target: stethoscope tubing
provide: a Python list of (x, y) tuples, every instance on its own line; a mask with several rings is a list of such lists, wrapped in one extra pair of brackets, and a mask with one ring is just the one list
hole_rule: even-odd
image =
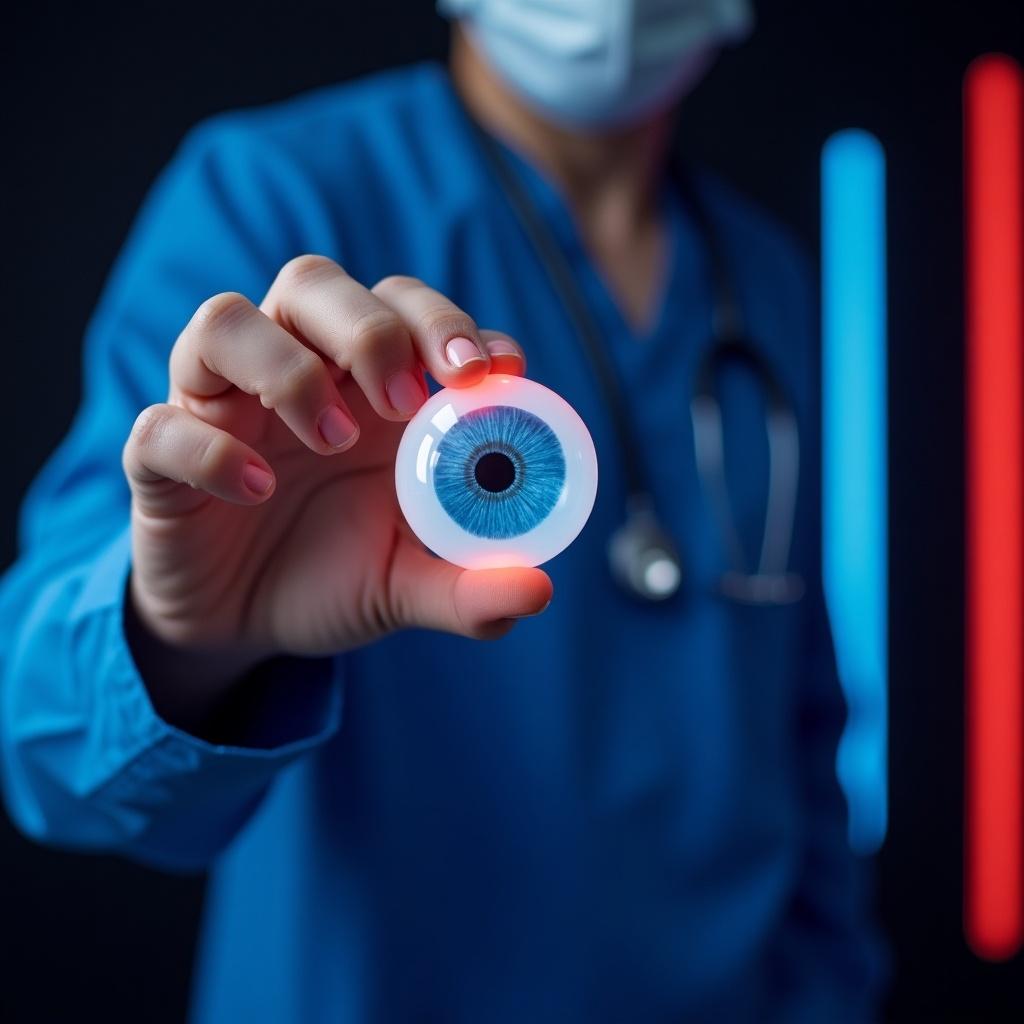
[[(798, 599), (804, 591), (801, 579), (787, 570), (793, 534), (799, 478), (799, 432), (795, 409), (769, 363), (746, 338), (743, 318), (719, 240), (690, 175), (677, 160), (671, 166), (679, 190), (704, 239), (711, 262), (713, 290), (713, 339), (697, 367), (690, 404), (696, 464), (705, 498), (713, 512), (730, 568), (723, 575), (718, 591), (732, 600), (755, 604), (784, 604)], [(623, 388), (607, 350), (606, 342), (565, 256), (495, 139), (469, 118), (477, 132), (481, 149), (573, 325), (612, 420), (627, 490), (627, 505), (623, 524), (609, 542), (610, 569), (621, 586), (636, 597), (656, 602), (674, 595), (682, 579), (682, 564), (677, 545), (661, 524)], [(767, 403), (766, 424), (769, 452), (769, 483), (759, 561), (755, 572), (749, 569), (734, 516), (725, 475), (724, 429), (715, 385), (724, 362), (741, 361), (757, 375)], [(651, 580), (674, 581), (673, 585), (659, 589)], [(646, 572), (649, 566), (658, 566), (657, 574)]]

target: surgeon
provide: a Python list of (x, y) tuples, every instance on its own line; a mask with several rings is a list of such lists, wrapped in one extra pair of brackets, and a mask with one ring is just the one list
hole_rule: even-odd
[[(216, 116), (193, 129), (147, 199), (87, 331), (84, 398), (70, 433), (34, 483), (23, 510), (20, 557), (2, 582), (2, 780), (7, 809), (22, 831), (48, 845), (117, 853), (166, 870), (211, 872), (192, 1002), (192, 1022), (815, 1022), (875, 1020), (877, 952), (833, 766), (844, 714), (818, 580), (814, 307), (807, 267), (791, 240), (770, 218), (705, 171), (695, 175), (701, 205), (715, 225), (752, 340), (793, 399), (803, 447), (790, 565), (806, 582), (802, 599), (771, 603), (732, 600), (716, 586), (726, 565), (720, 529), (698, 472), (689, 406), (696, 366), (714, 333), (710, 251), (669, 170), (680, 109), (720, 49), (746, 34), (753, 18), (745, 0), (444, 0), (453, 27), (449, 65), (417, 64), (266, 107)], [(546, 567), (465, 571), (425, 551), (396, 505), (394, 465), (398, 439), (432, 387), (468, 388), (494, 372), (530, 376), (565, 397), (592, 431), (602, 474), (594, 514), (575, 543)], [(606, 551), (626, 512), (627, 477), (610, 408), (558, 287), (484, 153), (490, 138), (567, 262), (619, 381), (661, 526), (677, 547), (683, 580), (672, 598), (645, 601), (616, 582)], [(741, 374), (722, 386), (727, 475), (736, 529), (753, 550), (763, 527), (768, 458), (762, 396)]]

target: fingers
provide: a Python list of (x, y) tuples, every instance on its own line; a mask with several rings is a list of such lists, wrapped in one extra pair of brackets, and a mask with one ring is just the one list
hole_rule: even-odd
[(358, 435), (358, 426), (340, 394), (323, 359), (282, 328), (240, 294), (226, 293), (209, 298), (198, 310), (177, 341), (171, 353), (170, 370), (173, 386), (186, 394), (207, 399), (219, 395), (233, 386), (258, 398), (265, 408), (274, 410), (302, 442), (315, 452), (329, 454), (351, 447)]
[(552, 584), (546, 573), (537, 568), (517, 568), (470, 571), (463, 569), (450, 585), (451, 603), (456, 615), (452, 625), (456, 631), (472, 637), (488, 638), (505, 633), (511, 626), (510, 621), (539, 614), (546, 609), (552, 598)]
[(272, 318), (345, 370), (350, 372), (378, 415), (391, 420), (407, 420), (427, 398), (427, 391), (411, 335), (398, 314), (331, 260), (318, 256), (301, 256), (285, 264), (260, 307)]
[(173, 405), (160, 404), (148, 407), (137, 418), (123, 452), (123, 467), (133, 492), (140, 501), (156, 504), (167, 493), (166, 482), (185, 484), (225, 501), (243, 505), (256, 505), (269, 498), (274, 489), (275, 479), (272, 469), (257, 452), (230, 434), (201, 420), (184, 409)]
[(526, 365), (525, 355), (521, 347), (506, 334), (492, 330), (480, 329), (479, 334), (488, 351), (490, 357), (492, 373), (503, 373), (520, 376), (525, 375)]
[(350, 373), (376, 412), (386, 419), (401, 421), (413, 415), (427, 397), (423, 368), (444, 385), (461, 387), (479, 382), (490, 371), (523, 374), (526, 365), (518, 344), (495, 331), (479, 331), (472, 319), (447, 298), (412, 277), (388, 277), (368, 291), (334, 262), (320, 256), (303, 256), (289, 262), (281, 271), (259, 309), (236, 292), (216, 295), (202, 305), (175, 344), (171, 358), (172, 383), (185, 395), (213, 399), (233, 387), (259, 398), (264, 407), (275, 411), (299, 439), (314, 451), (325, 455), (352, 447), (358, 436), (358, 424), (340, 394), (328, 362)]
[[(389, 420), (407, 420), (428, 397), (422, 373), (424, 369), (445, 386), (463, 387), (479, 382), (491, 370), (491, 354), (473, 319), (448, 298), (413, 277), (389, 276), (367, 290), (333, 261), (317, 256), (302, 256), (289, 262), (277, 277), (260, 308), (286, 329), (352, 375), (378, 414)], [(507, 365), (514, 365), (517, 346), (498, 346), (497, 356)]]
[(540, 614), (550, 602), (553, 590), (550, 578), (541, 569), (527, 568), (465, 570), (432, 556), (416, 544), (400, 544), (392, 569), (391, 586), (396, 618), (401, 626), (434, 629), (478, 639), (492, 639), (503, 635), (513, 627), (515, 619)]
[(524, 375), (526, 363), (522, 348), (505, 333), (478, 328), (473, 320), (453, 302), (418, 279), (402, 276), (390, 276), (373, 287), (373, 293), (384, 300), (399, 316), (412, 336), (415, 350), (429, 373), (444, 386), (463, 387), (478, 383), (490, 372)]
[(373, 287), (372, 293), (385, 302), (399, 317), (413, 339), (417, 354), (429, 373), (444, 386), (462, 387), (480, 382), (490, 370), (490, 356), (473, 319), (448, 298), (413, 277), (396, 275), (385, 278)]

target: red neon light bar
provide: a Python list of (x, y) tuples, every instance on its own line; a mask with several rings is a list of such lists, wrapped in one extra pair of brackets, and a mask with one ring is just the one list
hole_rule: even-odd
[(1022, 69), (1008, 57), (994, 54), (978, 58), (969, 68), (964, 81), (965, 148), (967, 523), (966, 607), (965, 934), (974, 952), (987, 959), (1007, 959), (1020, 948), (1024, 929), (1024, 556), (1024, 335), (1022, 232)]

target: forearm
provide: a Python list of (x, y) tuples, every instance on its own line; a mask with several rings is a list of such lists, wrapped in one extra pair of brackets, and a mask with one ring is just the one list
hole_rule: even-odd
[(2, 597), (5, 638), (0, 717), (4, 794), (12, 819), (25, 833), (47, 843), (117, 851), (181, 869), (203, 867), (233, 837), (257, 804), (278, 770), (296, 757), (326, 741), (338, 727), (340, 690), (328, 660), (279, 663), (260, 670), (251, 702), (224, 702), (208, 717), (209, 739), (193, 734), (163, 718), (154, 705), (131, 652), (124, 630), (124, 596), (129, 560), (127, 536), (122, 535), (95, 559), (51, 576), (23, 561), (4, 582)]

